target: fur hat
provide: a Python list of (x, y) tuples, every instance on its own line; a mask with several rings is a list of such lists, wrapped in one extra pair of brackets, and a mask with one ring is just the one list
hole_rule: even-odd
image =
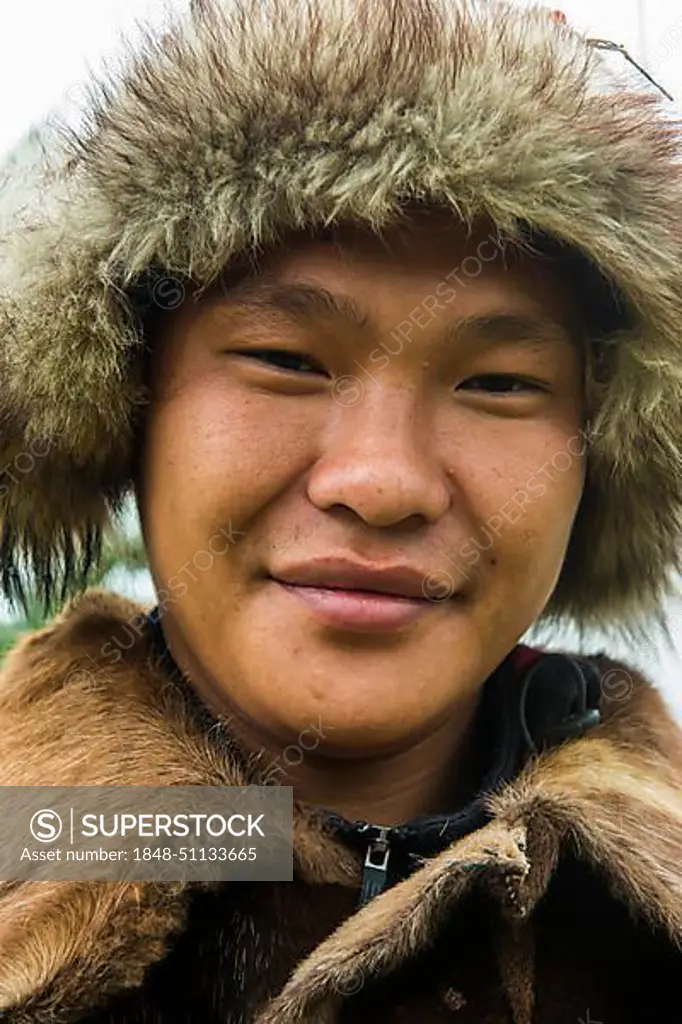
[(544, 12), (473, 0), (195, 0), (190, 10), (124, 48), (120, 63), (92, 84), (87, 115), (51, 157), (31, 198), (0, 238), (0, 578), (5, 594), (20, 602), (24, 581), (59, 599), (80, 584), (97, 553), (101, 532), (130, 489), (136, 431), (144, 408), (145, 307), (174, 305), (190, 286), (200, 293), (239, 259), (278, 243), (289, 231), (322, 229), (352, 219), (380, 231), (414, 200), (449, 208), (466, 223), (485, 215), (510, 239), (546, 238), (603, 284), (615, 315), (595, 323), (589, 343), (591, 436), (587, 482), (562, 576), (547, 611), (584, 623), (628, 623), (656, 608), (679, 565), (682, 516), (682, 166), (679, 128), (651, 90), (606, 84), (602, 56), (579, 35)]

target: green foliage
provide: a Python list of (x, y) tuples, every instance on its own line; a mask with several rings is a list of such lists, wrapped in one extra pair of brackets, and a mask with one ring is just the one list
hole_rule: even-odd
[(6, 653), (16, 642), (24, 630), (25, 626), (18, 624), (9, 624), (5, 625), (0, 625), (0, 662)]
[(142, 539), (140, 534), (129, 535), (121, 530), (112, 531), (105, 536), (102, 550), (102, 554), (98, 567), (91, 572), (89, 583), (90, 587), (100, 585), (111, 571), (117, 568), (124, 568), (128, 570), (142, 569), (147, 567), (147, 558)]

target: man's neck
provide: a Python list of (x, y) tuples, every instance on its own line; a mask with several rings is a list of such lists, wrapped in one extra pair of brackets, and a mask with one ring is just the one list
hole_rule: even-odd
[(293, 787), (296, 800), (336, 812), (351, 820), (363, 820), (379, 825), (392, 826), (423, 815), (444, 813), (453, 809), (469, 797), (475, 784), (475, 757), (470, 740), (477, 699), (476, 695), (456, 709), (447, 721), (418, 740), (389, 752), (373, 755), (353, 756), (350, 750), (342, 755), (320, 748), (302, 755), (298, 763), (292, 764), (285, 754), (291, 748), (254, 733), (253, 729), (230, 716), (230, 728), (247, 751), (260, 751), (255, 781), (266, 780)]

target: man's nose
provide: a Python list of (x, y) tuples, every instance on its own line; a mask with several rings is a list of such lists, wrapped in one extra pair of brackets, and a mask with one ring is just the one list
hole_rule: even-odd
[(352, 408), (336, 409), (320, 455), (309, 478), (307, 496), (316, 507), (327, 510), (336, 506), (348, 508), (369, 525), (379, 527), (396, 525), (416, 515), (433, 524), (448, 509), (451, 499), (451, 490), (445, 468), (441, 463), (425, 413), (409, 392), (396, 389), (392, 392), (382, 388), (372, 392), (366, 391), (362, 399)]

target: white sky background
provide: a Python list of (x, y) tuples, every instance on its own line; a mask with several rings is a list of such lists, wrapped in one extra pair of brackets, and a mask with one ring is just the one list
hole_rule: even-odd
[[(0, 156), (18, 143), (32, 124), (40, 121), (54, 108), (76, 113), (83, 98), (81, 83), (88, 78), (88, 67), (97, 68), (104, 56), (116, 51), (120, 33), (133, 31), (135, 20), (150, 17), (155, 24), (163, 19), (165, 3), (185, 6), (186, 0), (23, 0), (3, 3), (0, 22)], [(557, 0), (544, 6), (562, 9), (576, 29), (623, 44), (676, 99), (675, 106), (682, 110), (682, 0)], [(673, 607), (677, 651), (659, 653), (656, 644), (628, 652), (632, 662), (638, 663), (662, 683), (668, 697), (682, 718), (682, 604)], [(616, 653), (617, 646), (605, 638), (603, 649)], [(150, 592), (142, 579), (140, 595), (146, 600)], [(129, 581), (117, 580), (122, 589), (130, 589)], [(516, 0), (527, 7), (531, 0)], [(623, 58), (613, 57), (616, 64)]]
[[(64, 104), (77, 106), (80, 97), (79, 85), (87, 76), (88, 63), (95, 68), (104, 56), (114, 48), (120, 31), (129, 31), (136, 18), (150, 17), (156, 22), (163, 17), (163, 0), (21, 0), (4, 6), (0, 18), (0, 154), (18, 141), (33, 121), (39, 120), (54, 106)], [(576, 28), (625, 44), (637, 58), (648, 56), (648, 63), (671, 93), (682, 103), (682, 0), (559, 0), (553, 5), (550, 0), (547, 6), (561, 8)], [(175, 7), (180, 0), (169, 0)]]

